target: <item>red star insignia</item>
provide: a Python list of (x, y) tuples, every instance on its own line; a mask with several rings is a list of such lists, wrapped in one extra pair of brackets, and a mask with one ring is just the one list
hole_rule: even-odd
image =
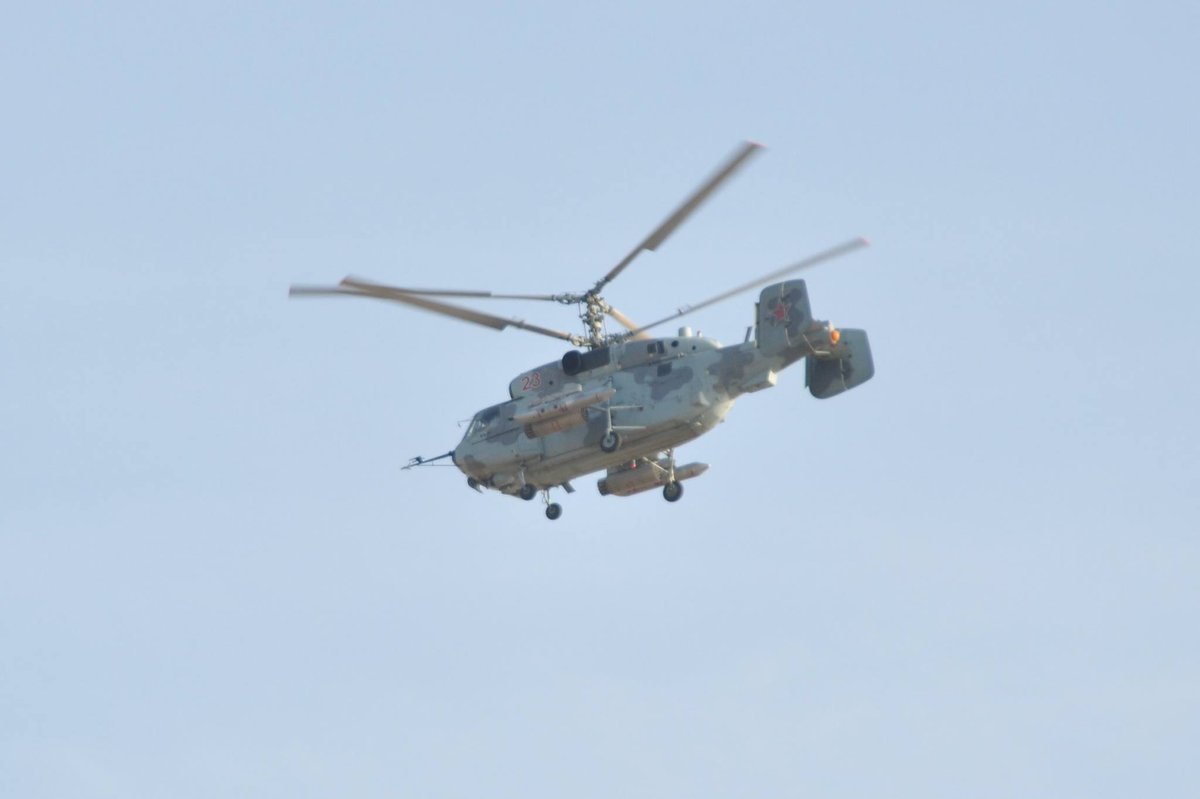
[(782, 324), (788, 322), (788, 316), (789, 306), (781, 299), (777, 299), (771, 310), (773, 321), (777, 324)]

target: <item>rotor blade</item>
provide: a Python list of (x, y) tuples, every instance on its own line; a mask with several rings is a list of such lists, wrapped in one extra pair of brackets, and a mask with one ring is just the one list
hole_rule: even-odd
[[(545, 301), (557, 301), (558, 297), (554, 295), (538, 294), (514, 294), (496, 293), (488, 291), (437, 289), (418, 289), (402, 287), (384, 286), (380, 284), (369, 284), (389, 289), (409, 295), (422, 296), (438, 296), (501, 299), (534, 300)], [(342, 285), (352, 285), (356, 283), (367, 283), (367, 281), (352, 277), (348, 277), (342, 281)]]
[[(617, 309), (609, 305), (606, 313), (623, 326), (632, 331), (638, 331), (638, 326), (633, 320)], [(635, 339), (648, 339), (652, 337), (643, 333), (631, 333), (630, 338)]]
[(400, 291), (367, 283), (343, 281), (342, 285), (335, 287), (292, 286), (288, 296), (322, 296), (341, 295), (370, 297), (398, 302), (494, 329), (501, 330), (509, 326), (568, 341), (574, 344), (579, 344), (579, 337), (565, 332), (539, 326), (517, 319), (509, 319), (453, 305), (406, 294)]
[(499, 329), (510, 326), (576, 343), (578, 337), (568, 333), (544, 327), (513, 318), (505, 318), (457, 306), (413, 296), (389, 287), (349, 278), (342, 280), (342, 285), (365, 295), (400, 302), (475, 323)]
[(722, 301), (742, 292), (767, 284), (771, 281), (833, 259), (870, 245), (866, 238), (859, 237), (823, 251), (800, 261), (762, 276), (693, 305), (685, 305), (673, 314), (633, 330), (629, 337), (633, 337), (651, 328)]
[(597, 292), (621, 273), (642, 250), (654, 251), (660, 245), (710, 196), (752, 155), (763, 147), (757, 143), (748, 141), (743, 143), (730, 159), (726, 162), (703, 184), (688, 197), (679, 207), (597, 283), (593, 291)]

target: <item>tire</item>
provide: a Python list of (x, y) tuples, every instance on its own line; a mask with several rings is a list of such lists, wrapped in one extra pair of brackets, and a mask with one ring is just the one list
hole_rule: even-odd
[(601, 450), (607, 453), (613, 453), (620, 447), (621, 443), (620, 435), (614, 431), (610, 431), (600, 440), (600, 446)]
[(552, 521), (558, 519), (562, 514), (562, 507), (557, 503), (552, 503), (546, 507), (545, 513), (547, 518)]
[(663, 495), (665, 500), (669, 502), (676, 502), (683, 496), (683, 486), (677, 481), (667, 483), (663, 489)]
[(521, 499), (528, 501), (533, 499), (537, 493), (537, 488), (530, 484), (525, 484), (520, 489), (518, 494)]

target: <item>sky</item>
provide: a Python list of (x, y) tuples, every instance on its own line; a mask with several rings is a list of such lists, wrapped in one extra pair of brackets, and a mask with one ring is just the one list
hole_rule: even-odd
[[(0, 375), (0, 795), (18, 797), (599, 796), (1056, 797), (1186, 796), (1200, 792), (1200, 580), (1200, 379), (1195, 372), (1200, 108), (1194, 100), (1200, 11), (1181, 3), (616, 3), (38, 3), (12, 7), (0, 32)], [(512, 376), (561, 356), (560, 343), (513, 329), (498, 333), (381, 302), (286, 299), (290, 283), (333, 283), (349, 273), (400, 285), (547, 293), (588, 289), (745, 138), (768, 147), (655, 253), (643, 254), (605, 293), (626, 314), (646, 321), (859, 234), (873, 247), (806, 273), (815, 315), (871, 334), (874, 380), (829, 402), (809, 397), (798, 369), (736, 404), (726, 422), (679, 453), (712, 466), (672, 505), (657, 494), (602, 498), (584, 477), (553, 524), (537, 504), (472, 492), (453, 468), (400, 471), (410, 457), (448, 451), (475, 410), (503, 400)], [(703, 334), (736, 343), (753, 319), (753, 293), (688, 317)], [(497, 302), (485, 310), (573, 330), (572, 308)]]

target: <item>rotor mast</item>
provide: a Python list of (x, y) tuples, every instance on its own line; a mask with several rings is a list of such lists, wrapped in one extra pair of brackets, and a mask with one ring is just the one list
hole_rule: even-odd
[(604, 316), (608, 306), (600, 296), (589, 292), (585, 297), (585, 308), (583, 316), (584, 323), (589, 339), (589, 346), (593, 348), (604, 346), (606, 339), (604, 332)]
[(584, 326), (584, 336), (576, 336), (573, 342), (578, 346), (586, 346), (592, 349), (598, 348), (624, 338), (626, 334), (606, 334), (605, 329), (605, 316), (611, 316), (633, 331), (638, 326), (613, 307), (593, 288), (582, 294), (571, 293), (555, 295), (552, 299), (562, 304), (577, 305), (580, 309), (579, 316)]

